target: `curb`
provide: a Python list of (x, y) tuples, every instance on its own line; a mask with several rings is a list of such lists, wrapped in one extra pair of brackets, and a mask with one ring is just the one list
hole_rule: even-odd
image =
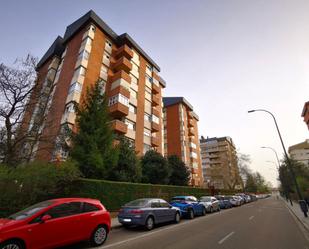
[[(291, 212), (303, 226), (308, 233), (309, 233), (309, 226), (303, 222), (301, 218), (295, 213), (293, 209), (289, 207), (289, 205), (285, 203), (285, 200), (284, 202), (287, 207)], [(298, 203), (293, 203), (296, 204)]]

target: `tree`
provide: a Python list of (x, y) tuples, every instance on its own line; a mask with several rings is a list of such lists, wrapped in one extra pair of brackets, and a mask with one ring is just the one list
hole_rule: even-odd
[(190, 173), (184, 162), (176, 155), (172, 155), (168, 157), (168, 164), (171, 171), (170, 179), (169, 180), (169, 184), (174, 185), (185, 186), (189, 185), (188, 184)]
[(38, 86), (36, 83), (36, 75), (35, 67), (38, 60), (29, 54), (24, 60), (18, 60), (14, 63), (15, 67), (10, 67), (2, 63), (0, 65), (0, 122), (4, 125), (1, 130), (1, 152), (2, 162), (10, 166), (16, 167), (16, 166), (20, 161), (21, 149), (24, 143), (27, 138), (28, 134), (18, 134), (25, 113), (31, 103), (29, 99), (32, 94)]
[(159, 153), (153, 150), (150, 150), (146, 152), (146, 153), (142, 158), (141, 162), (142, 164), (142, 180), (144, 183), (161, 184), (167, 184), (169, 183), (170, 171), (167, 160)]
[(76, 160), (81, 171), (87, 178), (105, 179), (108, 177), (109, 169), (115, 166), (117, 162), (118, 153), (117, 152), (113, 145), (114, 136), (110, 126), (110, 120), (109, 116), (106, 96), (102, 92), (101, 82), (97, 81), (95, 85), (87, 89), (87, 93), (85, 99), (81, 105), (75, 105), (77, 116), (76, 115), (77, 132), (72, 134), (72, 141), (73, 145), (70, 154), (72, 158)]
[(140, 182), (141, 178), (141, 167), (140, 162), (136, 154), (134, 146), (126, 137), (121, 136), (118, 139), (119, 142), (116, 148), (118, 151), (119, 155), (118, 159), (118, 163), (110, 170), (109, 177), (110, 180), (130, 182)]

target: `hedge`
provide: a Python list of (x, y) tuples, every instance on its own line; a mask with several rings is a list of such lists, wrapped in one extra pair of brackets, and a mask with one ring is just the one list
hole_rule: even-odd
[[(139, 198), (160, 198), (164, 199), (168, 201), (174, 196), (181, 195), (192, 195), (198, 197), (205, 195), (210, 195), (209, 189), (188, 187), (184, 186), (158, 185), (121, 182), (116, 182), (103, 180), (85, 179), (81, 179), (72, 184), (69, 190), (70, 196), (79, 197), (83, 197), (99, 199), (109, 211), (118, 211), (121, 206), (130, 201)], [(236, 191), (222, 190), (219, 194), (232, 194)]]

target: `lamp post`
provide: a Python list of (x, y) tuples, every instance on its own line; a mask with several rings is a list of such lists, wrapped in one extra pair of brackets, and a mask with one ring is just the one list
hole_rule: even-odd
[(283, 150), (287, 161), (287, 165), (291, 173), (292, 178), (294, 182), (298, 196), (300, 205), (302, 210), (303, 211), (305, 216), (307, 215), (302, 207), (304, 201), (302, 197), (302, 195), (297, 182), (293, 168), (292, 168), (290, 159), (287, 153), (286, 149), (284, 145), (280, 131), (275, 117), (270, 111), (263, 109), (257, 109), (255, 110), (249, 110), (248, 113), (259, 112), (265, 112), (271, 115), (273, 119), (278, 133)]
[(262, 146), (261, 148), (265, 149), (269, 149), (273, 151), (275, 154), (277, 161), (278, 164), (277, 167), (279, 170), (280, 164), (280, 163), (278, 155), (276, 151), (276, 150), (271, 147)]

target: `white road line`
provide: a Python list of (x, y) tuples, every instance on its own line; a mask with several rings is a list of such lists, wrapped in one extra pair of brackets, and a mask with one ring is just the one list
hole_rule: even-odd
[(232, 232), (230, 233), (223, 238), (217, 243), (220, 244), (221, 244), (235, 233), (236, 232)]
[(254, 216), (252, 216), (248, 218), (250, 219), (248, 220), (252, 220), (254, 217)]
[[(221, 211), (210, 215), (206, 215), (205, 217), (200, 217), (190, 221), (183, 222), (179, 224), (175, 225), (172, 225), (168, 227), (158, 230), (152, 232), (148, 232), (144, 234), (131, 238), (117, 242), (104, 246), (98, 248), (104, 249), (116, 246), (133, 241), (141, 238), (150, 236), (154, 234), (162, 232), (168, 230), (172, 229), (176, 229), (184, 225), (191, 224), (198, 221), (207, 219), (213, 217), (217, 215), (220, 215)], [(224, 211), (224, 213), (227, 213), (233, 210), (232, 209)]]

